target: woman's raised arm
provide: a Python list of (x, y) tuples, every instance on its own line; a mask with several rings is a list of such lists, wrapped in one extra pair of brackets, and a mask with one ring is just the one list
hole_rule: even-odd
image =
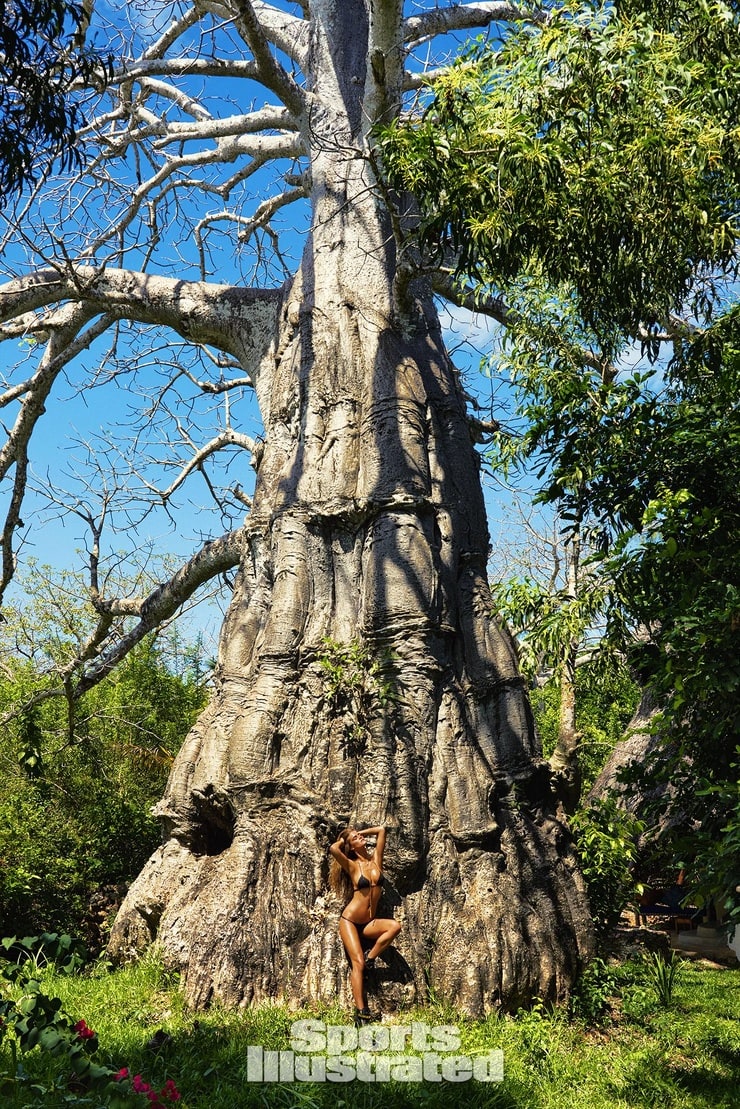
[(382, 863), (386, 840), (386, 829), (383, 825), (376, 827), (371, 827), (362, 829), (362, 834), (367, 836), (372, 835), (376, 836), (376, 842), (374, 854), (378, 865), (382, 867)]

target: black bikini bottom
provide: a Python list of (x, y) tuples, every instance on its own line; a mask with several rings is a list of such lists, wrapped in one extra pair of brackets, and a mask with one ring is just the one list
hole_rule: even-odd
[(369, 943), (372, 947), (373, 940), (364, 937), (364, 931), (367, 926), (374, 921), (375, 917), (373, 920), (361, 924), (347, 918), (342, 914), (340, 919), (347, 921), (355, 926), (358, 932), (359, 937), (364, 946)]

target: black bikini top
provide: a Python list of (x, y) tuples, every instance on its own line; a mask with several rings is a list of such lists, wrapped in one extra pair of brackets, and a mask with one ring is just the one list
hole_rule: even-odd
[(360, 862), (361, 875), (355, 888), (355, 890), (362, 890), (370, 888), (381, 887), (386, 883), (383, 875), (381, 872), (376, 882), (372, 882), (366, 877), (362, 871), (362, 867)]

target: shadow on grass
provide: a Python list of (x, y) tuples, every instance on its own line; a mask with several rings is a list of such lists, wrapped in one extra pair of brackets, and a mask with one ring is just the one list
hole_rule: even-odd
[(740, 1103), (740, 1050), (736, 1052), (714, 1050), (714, 1058), (720, 1062), (726, 1060), (729, 1073), (725, 1075), (718, 1074), (717, 1069), (706, 1067), (687, 1067), (671, 1066), (670, 1071), (675, 1082), (688, 1097), (687, 1103), (700, 1108), (705, 1104), (712, 1109), (736, 1109)]

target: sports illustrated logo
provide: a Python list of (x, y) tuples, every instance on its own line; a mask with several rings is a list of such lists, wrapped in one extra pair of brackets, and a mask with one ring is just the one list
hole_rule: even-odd
[(265, 1051), (261, 1046), (249, 1046), (247, 1052), (247, 1082), (280, 1082), (345, 1083), (356, 1080), (363, 1082), (443, 1082), (464, 1082), (472, 1079), (481, 1082), (501, 1082), (503, 1078), (503, 1052), (497, 1049), (473, 1056), (459, 1055), (460, 1035), (457, 1027), (450, 1025), (430, 1026), (420, 1021), (407, 1025), (369, 1025), (358, 1028), (347, 1025), (329, 1025), (319, 1020), (296, 1020), (291, 1027), (291, 1050)]

